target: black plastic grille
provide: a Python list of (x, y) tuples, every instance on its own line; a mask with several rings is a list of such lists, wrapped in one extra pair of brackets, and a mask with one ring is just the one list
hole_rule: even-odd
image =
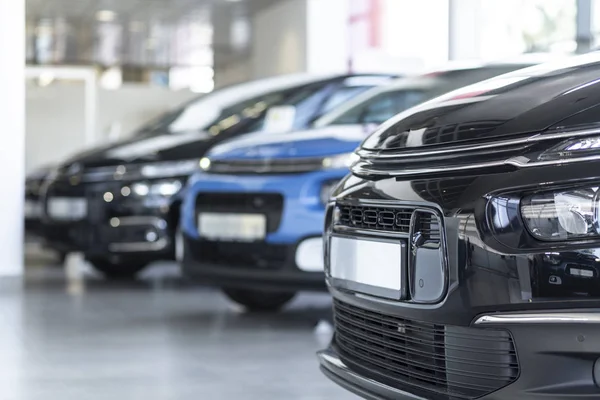
[(500, 330), (484, 330), (472, 328), (458, 327), (414, 321), (363, 309), (334, 299), (335, 345), (342, 359), (349, 367), (362, 375), (397, 388), (415, 393), (421, 392), (430, 399), (478, 398), (506, 386), (518, 377), (519, 367), (513, 340), (508, 332)]
[(428, 214), (420, 213), (415, 231), (420, 233), (426, 240), (431, 241), (435, 241), (439, 242), (441, 238), (440, 237), (440, 225), (437, 217), (432, 214)]
[(221, 266), (225, 268), (238, 268), (261, 269), (278, 270), (284, 267), (289, 258), (289, 246), (283, 245), (271, 245), (264, 243), (238, 243), (218, 242), (202, 240), (189, 248), (190, 252), (194, 258), (204, 263)]
[[(411, 219), (414, 209), (409, 207), (395, 208), (338, 204), (340, 214), (339, 223), (340, 225), (354, 228), (386, 231), (404, 233), (408, 234), (410, 230)], [(421, 232), (428, 240), (440, 240), (440, 224), (438, 218), (433, 214), (427, 214), (419, 218), (416, 230)]]

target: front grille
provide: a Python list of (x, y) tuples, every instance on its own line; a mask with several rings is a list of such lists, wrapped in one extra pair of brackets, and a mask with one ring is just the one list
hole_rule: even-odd
[(361, 159), (353, 165), (352, 171), (359, 176), (369, 175), (400, 176), (416, 176), (425, 175), (429, 178), (436, 176), (456, 176), (467, 170), (469, 174), (492, 173), (500, 173), (515, 170), (537, 158), (539, 153), (554, 145), (558, 144), (565, 139), (527, 133), (500, 139), (486, 136), (486, 127), (482, 125), (481, 130), (483, 136), (471, 142), (454, 141), (453, 137), (459, 131), (451, 131), (447, 137), (434, 132), (432, 138), (426, 137), (422, 147), (408, 147), (404, 145), (383, 150), (367, 149), (360, 149)]
[(335, 344), (342, 360), (352, 369), (364, 376), (397, 388), (417, 393), (421, 392), (429, 399), (470, 399), (480, 397), (499, 389), (516, 380), (520, 371), (513, 341), (508, 332), (500, 330), (484, 330), (472, 328), (458, 327), (415, 321), (364, 309), (334, 299)]
[(216, 242), (203, 240), (190, 247), (190, 254), (196, 259), (204, 263), (226, 267), (241, 268), (264, 269), (276, 270), (284, 267), (288, 258), (288, 251), (289, 247), (284, 245), (271, 245), (264, 243), (236, 243)]
[(267, 232), (271, 233), (277, 231), (280, 224), (283, 210), (283, 195), (272, 193), (225, 193), (199, 193), (196, 199), (196, 212), (227, 213), (247, 213), (262, 214), (266, 215), (267, 221)]
[(216, 174), (288, 174), (310, 172), (319, 170), (323, 168), (323, 157), (317, 158), (300, 158), (280, 159), (238, 160), (214, 160), (211, 164), (209, 172)]
[[(413, 207), (398, 207), (367, 206), (344, 204), (337, 203), (340, 215), (338, 223), (340, 225), (360, 229), (367, 229), (408, 234), (410, 231), (411, 217), (415, 210)], [(421, 232), (421, 234), (432, 240), (440, 240), (440, 224), (438, 218), (433, 214), (426, 213), (426, 217), (419, 218), (419, 223), (415, 230)]]

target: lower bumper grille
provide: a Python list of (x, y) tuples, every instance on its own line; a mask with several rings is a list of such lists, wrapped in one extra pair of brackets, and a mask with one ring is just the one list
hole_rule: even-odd
[(414, 392), (424, 392), (427, 398), (436, 399), (462, 398), (467, 399), (477, 398), (499, 389), (516, 380), (519, 369), (514, 343), (509, 333), (501, 330), (487, 330), (439, 325), (414, 321), (367, 310), (336, 300), (334, 300), (335, 341), (341, 358), (353, 369), (365, 376), (397, 388)]
[(288, 260), (289, 247), (284, 245), (274, 245), (251, 243), (218, 242), (206, 241), (203, 240), (191, 246), (189, 250), (195, 259), (201, 262), (226, 267), (237, 267), (274, 270), (283, 268)]

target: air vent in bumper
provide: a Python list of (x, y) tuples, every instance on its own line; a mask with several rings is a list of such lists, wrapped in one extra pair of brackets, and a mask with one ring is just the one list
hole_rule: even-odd
[(489, 330), (441, 325), (410, 320), (367, 310), (334, 299), (335, 345), (342, 360), (357, 373), (399, 389), (419, 394), (432, 399), (471, 399), (483, 396), (509, 384), (518, 378), (519, 366), (513, 340), (508, 332), (501, 330)]

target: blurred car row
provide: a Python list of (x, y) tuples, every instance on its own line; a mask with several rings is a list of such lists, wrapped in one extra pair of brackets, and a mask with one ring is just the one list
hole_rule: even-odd
[(322, 232), (326, 203), (332, 190), (346, 173), (354, 150), (377, 126), (401, 111), (453, 89), (526, 66), (532, 62), (519, 61), (493, 64), (453, 66), (418, 76), (407, 77), (373, 74), (326, 76), (297, 75), (272, 78), (228, 87), (191, 102), (145, 126), (127, 140), (81, 153), (50, 169), (43, 169), (29, 177), (26, 184), (26, 222), (28, 230), (42, 237), (46, 246), (62, 255), (73, 251), (82, 252), (93, 267), (110, 278), (133, 277), (154, 260), (177, 259), (187, 276), (222, 288), (231, 299), (253, 310), (276, 310), (290, 300), (298, 290), (311, 289), (324, 290)]

